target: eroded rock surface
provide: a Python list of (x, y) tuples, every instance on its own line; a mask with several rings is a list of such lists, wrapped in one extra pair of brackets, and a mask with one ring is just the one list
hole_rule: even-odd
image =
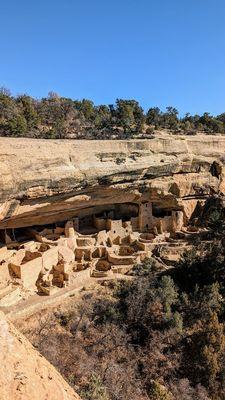
[(72, 389), (50, 363), (36, 351), (27, 339), (5, 318), (4, 314), (0, 312), (0, 398), (6, 400), (79, 400), (80, 398)]
[(106, 204), (137, 203), (147, 200), (155, 201), (162, 208), (171, 208), (179, 206), (189, 218), (199, 198), (204, 198), (211, 194), (225, 191), (224, 180), (224, 165), (225, 139), (221, 136), (200, 136), (192, 137), (166, 136), (148, 140), (112, 141), (70, 141), (38, 140), (15, 138), (0, 138), (0, 228), (11, 228), (50, 223), (71, 218), (79, 213), (85, 215), (89, 209), (100, 211), (101, 206), (105, 208)]

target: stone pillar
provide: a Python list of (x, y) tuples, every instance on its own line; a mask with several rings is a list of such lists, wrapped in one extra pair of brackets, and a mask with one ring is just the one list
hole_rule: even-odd
[(183, 211), (172, 211), (172, 230), (173, 232), (180, 231), (182, 228), (184, 223), (183, 219)]
[(159, 234), (163, 234), (163, 223), (161, 218), (159, 221)]
[(75, 237), (75, 232), (74, 228), (73, 221), (67, 221), (65, 225), (65, 234), (66, 238), (70, 238)]

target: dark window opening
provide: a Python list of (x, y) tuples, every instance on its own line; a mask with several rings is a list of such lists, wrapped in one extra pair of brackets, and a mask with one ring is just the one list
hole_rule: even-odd
[(153, 206), (152, 211), (152, 215), (157, 218), (162, 218), (167, 217), (172, 215), (172, 211), (171, 210), (161, 209), (155, 206)]

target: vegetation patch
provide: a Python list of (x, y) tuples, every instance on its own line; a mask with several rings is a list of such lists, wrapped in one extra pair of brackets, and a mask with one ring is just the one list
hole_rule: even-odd
[(193, 135), (199, 132), (207, 134), (220, 133), (225, 133), (225, 113), (214, 117), (208, 113), (201, 115), (191, 115), (188, 113), (180, 119), (177, 109), (171, 106), (167, 107), (165, 112), (161, 111), (158, 107), (151, 107), (145, 112), (136, 100), (129, 100), (117, 99), (115, 104), (95, 106), (93, 102), (87, 99), (79, 100), (74, 100), (70, 98), (61, 97), (54, 92), (50, 92), (46, 98), (38, 99), (33, 98), (27, 94), (23, 94), (15, 97), (11, 95), (10, 91), (5, 88), (0, 88), (0, 136), (41, 138), (52, 139), (129, 139), (135, 137), (154, 138), (154, 134), (159, 130), (165, 130), (175, 134), (182, 134)]

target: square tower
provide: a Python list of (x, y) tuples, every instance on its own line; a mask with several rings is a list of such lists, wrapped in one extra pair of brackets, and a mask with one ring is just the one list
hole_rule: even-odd
[(152, 206), (152, 203), (150, 202), (144, 202), (139, 205), (139, 230), (142, 232), (146, 232), (153, 228)]

